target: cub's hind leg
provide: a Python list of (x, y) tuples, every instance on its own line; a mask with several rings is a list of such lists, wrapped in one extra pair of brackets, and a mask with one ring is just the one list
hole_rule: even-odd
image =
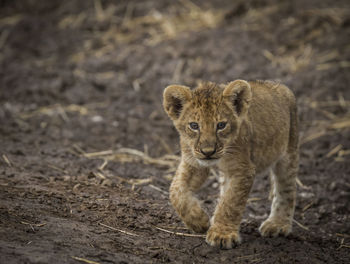
[(261, 225), (259, 229), (260, 233), (264, 236), (268, 236), (287, 235), (291, 232), (295, 206), (296, 194), (296, 180), (298, 168), (298, 152), (296, 151), (292, 153), (288, 153), (278, 161), (273, 169), (272, 178), (273, 185), (272, 202), (270, 216)]

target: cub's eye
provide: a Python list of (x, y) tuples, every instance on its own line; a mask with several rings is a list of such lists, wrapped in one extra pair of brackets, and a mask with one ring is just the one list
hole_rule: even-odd
[(217, 125), (217, 129), (220, 130), (224, 129), (226, 126), (226, 122), (219, 122)]
[(189, 123), (190, 128), (194, 130), (198, 130), (199, 128), (199, 124), (195, 122), (190, 122), (192, 123)]

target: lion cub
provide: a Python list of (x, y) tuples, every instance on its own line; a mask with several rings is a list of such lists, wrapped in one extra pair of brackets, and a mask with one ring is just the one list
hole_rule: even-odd
[[(262, 223), (259, 229), (262, 236), (269, 236), (286, 235), (291, 232), (295, 204), (296, 190), (296, 179), (298, 168), (298, 135), (297, 112), (295, 98), (293, 94), (286, 86), (266, 81), (249, 82), (242, 80), (237, 80), (224, 85), (219, 85), (212, 83), (205, 83), (193, 90), (185, 86), (175, 85), (168, 86), (164, 92), (164, 107), (180, 135), (180, 139), (182, 155), (180, 164), (170, 187), (170, 199), (173, 206), (187, 227), (196, 232), (207, 232), (206, 240), (210, 245), (228, 249), (241, 242), (239, 232), (240, 224), (245, 206), (255, 175), (270, 169), (273, 186), (272, 192), (273, 196), (271, 212), (267, 220)], [(207, 178), (209, 173), (209, 167), (217, 164), (224, 178), (221, 188), (221, 194), (213, 216), (210, 221), (208, 216), (201, 207), (198, 199), (194, 197), (193, 193), (198, 190)]]

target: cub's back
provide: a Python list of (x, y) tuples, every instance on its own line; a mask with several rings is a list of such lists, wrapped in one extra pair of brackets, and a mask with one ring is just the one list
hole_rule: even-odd
[(252, 141), (254, 151), (253, 156), (257, 158), (256, 162), (261, 166), (257, 166), (262, 169), (273, 160), (276, 160), (281, 154), (286, 152), (290, 143), (290, 138), (292, 133), (297, 133), (292, 119), (296, 112), (296, 108), (295, 97), (291, 90), (284, 85), (269, 81), (255, 81), (250, 83), (252, 90), (252, 99), (249, 110), (248, 115), (253, 132)]

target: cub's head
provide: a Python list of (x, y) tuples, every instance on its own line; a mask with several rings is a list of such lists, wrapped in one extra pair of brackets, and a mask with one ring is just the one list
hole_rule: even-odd
[(164, 97), (163, 104), (165, 110), (173, 122), (180, 135), (183, 154), (189, 159), (193, 160), (193, 157), (201, 166), (206, 166), (214, 164), (224, 155), (232, 150), (232, 144), (238, 135), (240, 126), (247, 113), (252, 95), (251, 88), (248, 82), (241, 80), (237, 80), (225, 85), (217, 85), (213, 83), (206, 83), (199, 85), (196, 89), (192, 90), (186, 86), (174, 85), (168, 86), (164, 91)]

